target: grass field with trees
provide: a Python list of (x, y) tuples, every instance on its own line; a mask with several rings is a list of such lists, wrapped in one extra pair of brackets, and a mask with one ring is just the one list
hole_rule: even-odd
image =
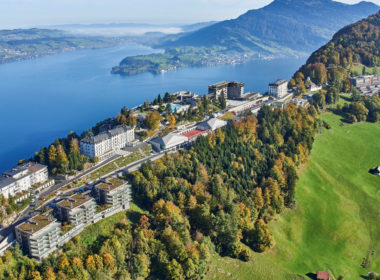
[(321, 270), (328, 270), (336, 279), (341, 275), (346, 279), (359, 279), (361, 275), (366, 276), (369, 271), (380, 272), (380, 226), (378, 220), (380, 216), (380, 210), (378, 206), (380, 201), (380, 177), (369, 174), (369, 169), (376, 165), (380, 165), (380, 152), (378, 144), (380, 137), (380, 125), (376, 123), (363, 123), (341, 126), (340, 116), (329, 113), (322, 113), (321, 118), (331, 125), (331, 130), (324, 129), (316, 138), (309, 161), (300, 171), (300, 178), (296, 190), (296, 197), (297, 205), (295, 210), (286, 210), (277, 221), (270, 224), (270, 228), (276, 241), (276, 246), (271, 250), (262, 254), (254, 254), (253, 262), (245, 263), (229, 258), (214, 257), (210, 274), (210, 279), (219, 279), (232, 272), (231, 279), (250, 279), (264, 275), (266, 279), (301, 279), (296, 275), (301, 275), (308, 279), (306, 275)]

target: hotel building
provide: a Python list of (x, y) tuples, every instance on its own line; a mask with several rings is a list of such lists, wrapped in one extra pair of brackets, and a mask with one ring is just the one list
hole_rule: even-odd
[(287, 81), (282, 79), (278, 79), (276, 82), (272, 83), (269, 84), (269, 96), (272, 96), (278, 98), (282, 98), (288, 95), (288, 83)]
[(244, 93), (244, 83), (238, 82), (232, 81), (234, 82), (227, 81), (223, 81), (225, 82), (220, 82), (209, 86), (208, 89), (208, 94), (211, 95), (215, 96), (215, 98), (219, 99), (221, 95), (224, 95), (225, 99), (238, 99), (243, 97)]
[(126, 126), (119, 126), (115, 128), (106, 132), (101, 133), (93, 137), (87, 137), (81, 140), (80, 145), (81, 153), (93, 159), (96, 157), (101, 161), (103, 161), (113, 156), (115, 152), (131, 144), (135, 138), (134, 128)]

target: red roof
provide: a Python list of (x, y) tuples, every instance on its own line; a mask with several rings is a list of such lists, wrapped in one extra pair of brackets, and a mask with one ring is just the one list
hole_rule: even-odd
[(190, 139), (197, 137), (202, 134), (204, 133), (204, 131), (196, 129), (194, 130), (193, 130), (183, 134), (182, 135)]
[(317, 271), (317, 280), (330, 280), (329, 273), (327, 272), (321, 271)]

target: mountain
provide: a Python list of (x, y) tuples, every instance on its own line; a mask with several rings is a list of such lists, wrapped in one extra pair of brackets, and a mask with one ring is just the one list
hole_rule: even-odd
[(179, 26), (182, 28), (183, 32), (193, 32), (198, 30), (212, 25), (217, 23), (217, 21), (210, 21), (206, 22), (202, 22), (186, 25)]
[(341, 90), (345, 90), (344, 85), (350, 86), (348, 78), (351, 76), (357, 76), (364, 72), (370, 74), (377, 72), (380, 65), (380, 11), (374, 15), (345, 27), (338, 31), (328, 43), (310, 55), (307, 61), (294, 76), (290, 84), (294, 84), (299, 88), (304, 89), (304, 84), (309, 76), (313, 82), (319, 84), (323, 84), (327, 83), (336, 86)]
[(188, 34), (184, 34), (178, 38), (169, 37), (157, 46), (166, 48), (187, 46), (200, 47), (206, 47), (223, 46), (227, 51), (236, 52), (253, 52), (270, 53), (296, 51), (309, 52), (326, 43), (336, 31), (346, 25), (361, 19), (378, 11), (379, 7), (373, 3), (367, 2), (361, 2), (354, 5), (350, 5), (328, 0), (276, 0), (261, 9), (251, 10), (235, 19), (220, 22)]

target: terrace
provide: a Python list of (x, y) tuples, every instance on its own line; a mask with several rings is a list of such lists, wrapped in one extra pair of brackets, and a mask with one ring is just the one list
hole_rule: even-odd
[(32, 234), (37, 232), (55, 222), (55, 219), (51, 216), (38, 215), (19, 225), (17, 228), (25, 232)]

